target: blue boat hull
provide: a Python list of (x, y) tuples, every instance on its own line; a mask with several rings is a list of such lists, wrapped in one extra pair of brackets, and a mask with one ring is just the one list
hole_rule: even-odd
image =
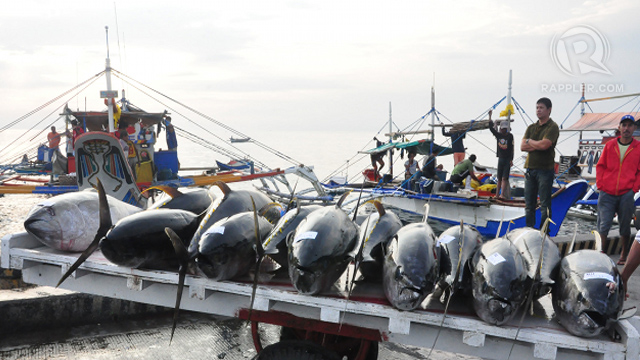
[[(374, 194), (381, 194), (383, 203), (411, 213), (424, 215), (423, 206), (428, 203), (430, 208), (429, 218), (453, 225), (458, 224), (462, 221), (477, 228), (480, 233), (487, 237), (502, 236), (509, 230), (526, 226), (524, 206), (520, 205), (512, 205), (499, 204), (483, 198), (472, 198), (468, 199), (453, 196), (449, 197), (429, 194), (411, 194), (395, 191), (377, 189), (370, 191)], [(552, 214), (549, 232), (550, 236), (556, 236), (570, 207), (585, 194), (588, 186), (587, 181), (579, 180), (571, 183), (553, 196), (552, 203)], [(540, 228), (540, 207), (536, 211), (536, 227)]]

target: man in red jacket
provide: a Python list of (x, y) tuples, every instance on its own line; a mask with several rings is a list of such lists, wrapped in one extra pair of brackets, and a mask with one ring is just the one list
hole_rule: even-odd
[(633, 134), (637, 127), (635, 120), (632, 115), (626, 115), (621, 118), (619, 125), (620, 137), (606, 143), (601, 156), (596, 166), (596, 184), (599, 190), (598, 205), (597, 230), (605, 243), (615, 214), (617, 213), (620, 226), (620, 238), (622, 249), (618, 264), (623, 265), (626, 261), (626, 248), (630, 235), (630, 222), (635, 211), (634, 195), (640, 188), (640, 141), (634, 139)]

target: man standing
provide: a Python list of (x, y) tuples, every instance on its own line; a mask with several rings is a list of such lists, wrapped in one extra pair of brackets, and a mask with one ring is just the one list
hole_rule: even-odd
[[(371, 154), (370, 159), (371, 157), (371, 162), (374, 172), (376, 181), (377, 181), (381, 178), (380, 174), (380, 170), (384, 167), (385, 163), (384, 162), (384, 156), (385, 152), (378, 152), (380, 153)], [(375, 137), (373, 139), (376, 143), (376, 149), (384, 144)], [(378, 164), (380, 165), (378, 168)]]
[(623, 266), (626, 261), (626, 250), (628, 241), (630, 237), (630, 222), (635, 211), (634, 195), (640, 188), (640, 141), (634, 139), (633, 134), (637, 127), (633, 116), (626, 115), (621, 118), (618, 128), (621, 136), (616, 139), (608, 141), (605, 145), (600, 158), (596, 166), (596, 184), (599, 191), (598, 202), (597, 229), (602, 239), (606, 241), (614, 216), (617, 212), (620, 230), (621, 252), (618, 264)]
[(508, 132), (509, 125), (507, 121), (500, 122), (500, 130), (499, 132), (494, 129), (494, 124), (491, 119), (492, 111), (489, 111), (489, 116), (490, 130), (497, 140), (496, 156), (498, 157), (497, 179), (496, 197), (510, 199), (509, 188), (509, 181), (510, 171), (514, 154), (514, 139), (512, 134)]
[(540, 197), (540, 208), (541, 212), (540, 227), (544, 225), (546, 219), (551, 217), (551, 197), (554, 178), (554, 168), (555, 148), (559, 134), (559, 127), (550, 117), (552, 106), (550, 99), (543, 97), (538, 100), (536, 106), (536, 114), (539, 120), (528, 127), (521, 142), (521, 151), (528, 152), (525, 164), (526, 171), (525, 178), (525, 214), (527, 227), (535, 227), (536, 217), (537, 198)]
[(49, 157), (48, 161), (51, 162), (53, 154), (55, 153), (59, 146), (60, 140), (60, 135), (56, 130), (55, 126), (51, 126), (51, 132), (47, 135), (49, 151)]
[(463, 141), (466, 135), (466, 131), (456, 132), (446, 132), (444, 127), (442, 127), (442, 132), (443, 136), (450, 137), (451, 139), (451, 147), (454, 153), (454, 166), (463, 161), (464, 160), (465, 152)]

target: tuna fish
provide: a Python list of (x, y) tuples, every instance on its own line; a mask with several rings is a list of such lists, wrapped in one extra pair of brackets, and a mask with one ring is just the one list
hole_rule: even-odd
[[(25, 230), (45, 245), (53, 249), (74, 252), (82, 252), (91, 244), (100, 226), (100, 213), (99, 194), (94, 190), (85, 190), (83, 191), (59, 195), (43, 201), (34, 206), (30, 211), (24, 223)], [(127, 216), (138, 212), (142, 209), (118, 200), (108, 195), (108, 208), (110, 217), (113, 221), (117, 221)]]
[(471, 273), (469, 267), (471, 260), (476, 252), (483, 242), (482, 235), (473, 227), (461, 224), (453, 226), (441, 233), (437, 240), (437, 244), (440, 248), (440, 279), (438, 283), (441, 289), (449, 289), (450, 293), (459, 290), (470, 290), (471, 286)]
[(552, 290), (552, 302), (558, 321), (573, 335), (585, 337), (592, 337), (601, 333), (617, 321), (621, 313), (626, 293), (615, 262), (607, 255), (596, 250), (581, 250), (570, 254), (562, 259), (558, 276)]
[(479, 248), (472, 260), (472, 285), (473, 305), (477, 315), (486, 322), (495, 325), (502, 325), (511, 319), (516, 313), (525, 300), (527, 288), (527, 270), (525, 262), (517, 248), (509, 240), (498, 238), (485, 243)]
[(200, 240), (205, 232), (215, 223), (222, 219), (244, 212), (253, 211), (252, 198), (258, 210), (272, 202), (267, 196), (259, 192), (251, 190), (232, 190), (223, 182), (219, 181), (214, 184), (220, 188), (224, 195), (224, 197), (216, 201), (207, 212), (202, 221), (198, 230), (190, 240), (188, 250), (190, 259), (194, 259), (198, 252)]
[(383, 286), (386, 297), (393, 306), (401, 310), (411, 310), (417, 308), (429, 294), (433, 291), (439, 275), (439, 267), (435, 236), (432, 229), (426, 222), (408, 224), (397, 231), (385, 249), (383, 268)]
[(192, 189), (182, 192), (172, 187), (166, 186), (155, 186), (145, 190), (148, 191), (152, 189), (160, 190), (169, 196), (167, 197), (163, 197), (159, 199), (153, 204), (148, 207), (148, 209), (176, 209), (185, 210), (200, 215), (209, 209), (212, 205), (216, 197), (211, 190), (202, 188)]
[(386, 211), (381, 203), (376, 200), (373, 203), (377, 211), (369, 215), (362, 223), (360, 227), (360, 243), (364, 244), (361, 261), (359, 265), (360, 272), (366, 280), (379, 281), (382, 279), (383, 256), (383, 249), (402, 226), (402, 222), (394, 212)]
[[(556, 244), (548, 236), (533, 228), (520, 228), (511, 231), (506, 235), (507, 239), (511, 240), (522, 256), (527, 266), (527, 275), (532, 286), (531, 291), (533, 291), (533, 299), (537, 299), (550, 293), (558, 273), (560, 263), (562, 256)], [(537, 269), (538, 265), (541, 268)], [(539, 269), (539, 274), (536, 273)]]
[(258, 217), (259, 224), (258, 239), (256, 237), (253, 212), (244, 212), (221, 219), (208, 228), (200, 238), (198, 245), (197, 253), (191, 255), (197, 268), (209, 278), (217, 280), (228, 280), (247, 273), (256, 262), (256, 253), (255, 248), (256, 242), (261, 242), (269, 233), (273, 226), (262, 216)]
[(194, 234), (198, 227), (200, 219), (197, 215), (189, 211), (176, 209), (155, 209), (141, 212), (124, 218), (117, 222), (100, 242), (100, 249), (105, 258), (118, 265), (134, 268), (146, 268), (168, 270), (178, 270), (178, 260), (170, 240), (165, 232), (165, 228), (169, 227), (183, 239), (188, 239)]
[(322, 207), (318, 205), (303, 206), (299, 206), (286, 212), (284, 216), (281, 217), (263, 243), (263, 247), (266, 255), (267, 255), (281, 266), (286, 267), (288, 266), (288, 254), (286, 238), (290, 233), (294, 231), (299, 224), (307, 215), (316, 210)]
[(197, 230), (200, 219), (197, 215), (189, 211), (173, 209), (156, 209), (139, 212), (123, 218), (113, 225), (109, 210), (109, 204), (102, 184), (98, 179), (99, 210), (99, 217), (100, 225), (94, 236), (93, 241), (64, 275), (57, 285), (59, 285), (74, 271), (96, 250), (100, 247), (105, 258), (117, 265), (138, 268), (144, 267), (153, 269), (170, 270), (177, 269), (178, 261), (172, 245), (164, 230), (168, 227), (185, 238), (190, 238)]
[(315, 295), (331, 287), (342, 274), (353, 259), (358, 249), (358, 228), (340, 207), (345, 198), (346, 193), (335, 206), (320, 208), (310, 213), (287, 238), (288, 254), (288, 270), (293, 285), (299, 292), (304, 294)]

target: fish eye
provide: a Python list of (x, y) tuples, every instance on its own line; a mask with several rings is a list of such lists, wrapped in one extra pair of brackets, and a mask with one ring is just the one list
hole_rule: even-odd
[(55, 216), (55, 211), (52, 206), (48, 206), (50, 207), (45, 207), (49, 214), (49, 215), (54, 216)]
[(401, 266), (399, 266), (396, 268), (395, 275), (395, 279), (398, 280), (402, 279), (402, 273)]

